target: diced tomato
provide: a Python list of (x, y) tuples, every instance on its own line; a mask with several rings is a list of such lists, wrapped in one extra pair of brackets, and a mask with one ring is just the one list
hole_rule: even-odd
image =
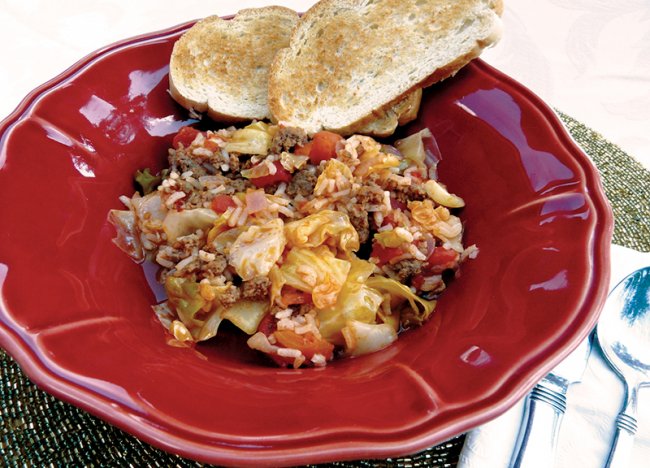
[(177, 134), (173, 137), (172, 145), (175, 149), (180, 149), (181, 144), (184, 148), (188, 148), (200, 132), (199, 130), (190, 126), (186, 126), (181, 128)]
[(418, 290), (421, 290), (422, 286), (423, 286), (425, 277), (421, 274), (416, 274), (418, 275), (413, 276), (411, 280), (411, 286), (412, 286)]
[(219, 146), (217, 142), (213, 140), (206, 139), (203, 145), (205, 148), (212, 152), (217, 152), (215, 151), (219, 150)]
[(222, 213), (226, 211), (229, 207), (237, 207), (231, 196), (220, 194), (222, 195), (217, 195), (212, 199), (211, 206), (212, 210), (218, 213)]
[(424, 178), (420, 171), (413, 171), (409, 173), (409, 176), (417, 182), (420, 182), (425, 179)]
[(278, 343), (285, 347), (300, 350), (307, 360), (311, 359), (316, 354), (322, 354), (328, 361), (332, 358), (334, 349), (333, 345), (324, 339), (316, 337), (313, 333), (309, 332), (304, 334), (298, 334), (291, 330), (276, 330), (274, 335)]
[(312, 142), (307, 143), (307, 144), (300, 146), (299, 145), (294, 148), (294, 154), (304, 156), (309, 156), (312, 146)]
[(286, 306), (311, 303), (312, 302), (312, 298), (311, 294), (306, 292), (300, 291), (290, 287), (286, 286), (282, 290), (281, 294), (282, 302)]
[(321, 131), (316, 133), (311, 143), (311, 148), (309, 153), (309, 157), (312, 163), (317, 165), (322, 161), (336, 157), (336, 148), (338, 143), (343, 140), (343, 137), (335, 133), (327, 131)]
[(392, 209), (401, 209), (402, 211), (406, 211), (407, 209), (407, 204), (391, 196), (390, 200)]
[[(258, 332), (262, 333), (268, 337), (275, 332), (277, 328), (276, 321), (272, 313), (267, 313), (261, 321), (258, 327)], [(282, 367), (287, 367), (293, 364), (293, 359), (291, 358), (279, 356), (276, 354), (266, 354), (277, 366)]]
[(258, 326), (258, 331), (261, 332), (268, 337), (276, 330), (276, 323), (273, 314), (267, 313), (263, 318)]
[(385, 264), (390, 262), (390, 260), (404, 253), (402, 249), (398, 247), (393, 248), (391, 247), (385, 247), (378, 242), (373, 240), (371, 255), (370, 256), (379, 259), (378, 265), (382, 266)]
[(278, 183), (283, 182), (290, 182), (292, 178), (291, 173), (285, 169), (279, 161), (275, 161), (274, 164), (276, 168), (276, 173), (271, 175), (271, 174), (268, 175), (250, 179), (251, 181), (256, 187), (261, 188)]
[(439, 274), (448, 269), (456, 267), (459, 257), (458, 252), (441, 247), (435, 247), (427, 259), (427, 271), (433, 274)]

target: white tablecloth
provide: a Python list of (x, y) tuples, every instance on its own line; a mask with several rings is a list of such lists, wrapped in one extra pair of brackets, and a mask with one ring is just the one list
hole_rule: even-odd
[[(598, 131), (650, 168), (650, 3), (646, 0), (506, 0), (504, 37), (498, 46), (483, 55), (487, 61), (529, 87), (547, 102)], [(69, 0), (62, 2), (39, 0), (0, 0), (0, 118), (10, 113), (30, 90), (59, 73), (90, 52), (115, 41), (212, 14), (231, 14), (242, 8), (275, 3), (303, 11), (315, 2), (302, 0), (175, 1), (147, 0), (130, 1), (104, 0)]]

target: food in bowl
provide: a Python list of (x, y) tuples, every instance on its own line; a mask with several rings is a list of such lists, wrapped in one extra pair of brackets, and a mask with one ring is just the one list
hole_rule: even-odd
[(173, 344), (191, 344), (215, 337), (222, 322), (228, 320), (248, 336), (248, 346), (265, 354), (280, 366), (324, 366), (336, 356), (356, 356), (380, 350), (396, 340), (401, 330), (425, 323), (434, 311), (436, 299), (464, 260), (477, 254), (476, 247), (463, 248), (463, 224), (454, 211), (463, 207), (465, 202), (436, 180), (435, 141), (426, 129), (387, 146), (362, 134), (346, 138), (324, 130), (310, 137), (298, 128), (255, 122), (245, 127), (203, 131), (185, 126), (174, 138), (168, 157), (170, 167), (155, 175), (144, 169), (135, 175), (141, 192), (121, 199), (127, 210), (111, 210), (109, 218), (117, 229), (116, 244), (136, 261), (154, 261), (160, 268), (159, 280), (164, 286), (168, 299), (153, 307), (162, 324), (174, 336)]

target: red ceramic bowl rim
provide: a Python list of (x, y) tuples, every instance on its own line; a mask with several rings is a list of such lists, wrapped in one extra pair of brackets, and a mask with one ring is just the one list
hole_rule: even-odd
[[(606, 287), (597, 288), (581, 306), (594, 311), (572, 336), (539, 366), (512, 378), (511, 384), (500, 388), (501, 395), (494, 404), (486, 404), (482, 411), (477, 411), (461, 421), (442, 429), (395, 441), (362, 445), (328, 441), (316, 446), (305, 445), (291, 449), (269, 449), (262, 454), (249, 452), (237, 447), (215, 446), (192, 441), (163, 429), (140, 423), (124, 410), (117, 410), (110, 399), (90, 392), (84, 388), (52, 373), (25, 342), (19, 329), (0, 321), (0, 344), (16, 361), (28, 377), (38, 386), (59, 399), (74, 405), (147, 442), (166, 451), (204, 462), (233, 465), (290, 465), (359, 458), (359, 453), (368, 458), (392, 457), (398, 454), (413, 453), (449, 439), (500, 415), (522, 398), (536, 382), (565, 357), (590, 333), (596, 323), (606, 297), (610, 273), (610, 247), (613, 228), (613, 216), (597, 171), (589, 159), (571, 137), (553, 110), (536, 95), (514, 80), (478, 59), (474, 61), (483, 72), (516, 91), (550, 123), (560, 144), (571, 154), (584, 173), (599, 224), (594, 233), (591, 247), (594, 276), (590, 279), (592, 286), (599, 281)], [(190, 21), (173, 27), (119, 41), (91, 53), (54, 78), (36, 88), (26, 96), (13, 112), (0, 123), (0, 147), (3, 147), (7, 131), (27, 112), (38, 97), (74, 76), (90, 63), (125, 47), (179, 33), (195, 23)], [(7, 272), (0, 268), (0, 287)], [(0, 297), (0, 307), (6, 308)]]

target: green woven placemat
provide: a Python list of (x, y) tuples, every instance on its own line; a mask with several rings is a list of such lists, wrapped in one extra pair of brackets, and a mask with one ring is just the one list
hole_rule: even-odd
[[(195, 462), (165, 453), (107, 424), (83, 411), (60, 401), (36, 388), (10, 357), (0, 350), (0, 459), (10, 466), (78, 465), (121, 466), (202, 466)], [(601, 173), (606, 193), (613, 207), (615, 222), (613, 242), (641, 251), (650, 251), (650, 173), (639, 163), (595, 132), (560, 112), (560, 116), (573, 137), (592, 159)], [(456, 466), (464, 438), (460, 436), (445, 443), (408, 457), (394, 459), (335, 463), (329, 466), (349, 467), (356, 466), (403, 467), (434, 466), (447, 467)]]

